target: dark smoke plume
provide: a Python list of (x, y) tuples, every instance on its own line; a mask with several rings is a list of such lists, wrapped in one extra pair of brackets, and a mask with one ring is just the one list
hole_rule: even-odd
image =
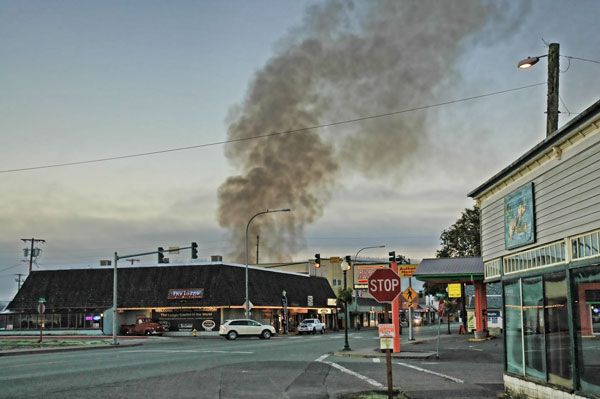
[[(308, 8), (303, 25), (278, 45), (278, 52), (252, 79), (244, 102), (230, 112), (228, 133), (229, 139), (241, 139), (268, 133), (284, 131), (367, 115), (390, 112), (411, 106), (433, 103), (435, 89), (451, 80), (461, 78), (451, 71), (466, 39), (478, 32), (488, 41), (495, 32), (507, 33), (507, 21), (515, 22), (514, 15), (525, 11), (523, 1), (516, 10), (513, 2), (405, 0), (346, 2), (333, 0)], [(219, 188), (219, 223), (231, 233), (232, 260), (244, 261), (245, 226), (252, 215), (267, 208), (290, 207), (294, 212), (260, 216), (252, 222), (250, 248), (254, 247), (256, 234), (261, 235), (261, 261), (285, 261), (304, 246), (304, 227), (320, 217), (339, 176), (345, 173), (358, 172), (371, 177), (385, 176), (399, 178), (411, 160), (410, 154), (427, 142), (427, 114), (422, 111), (346, 125), (243, 142), (226, 146), (226, 155), (232, 164), (241, 170), (241, 175), (229, 177)]]

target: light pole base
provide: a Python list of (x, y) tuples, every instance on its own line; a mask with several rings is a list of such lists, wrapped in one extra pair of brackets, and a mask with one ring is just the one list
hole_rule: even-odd
[(350, 347), (349, 346), (345, 346), (342, 350), (343, 351), (352, 351)]

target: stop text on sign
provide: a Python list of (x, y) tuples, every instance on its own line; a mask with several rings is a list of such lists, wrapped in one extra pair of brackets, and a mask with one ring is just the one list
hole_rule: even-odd
[(390, 269), (378, 269), (368, 278), (368, 289), (370, 294), (379, 302), (391, 302), (401, 293), (401, 280), (397, 273)]
[(370, 290), (375, 291), (396, 291), (400, 285), (400, 281), (396, 279), (389, 279), (381, 278), (379, 279), (371, 279), (369, 282), (370, 286)]

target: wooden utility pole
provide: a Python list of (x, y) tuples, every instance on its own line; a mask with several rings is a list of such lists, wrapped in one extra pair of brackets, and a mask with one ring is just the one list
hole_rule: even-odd
[(558, 128), (558, 121), (559, 85), (559, 43), (552, 43), (549, 45), (548, 60), (548, 69), (547, 92), (547, 137), (553, 134)]
[(14, 274), (18, 277), (14, 281), (18, 283), (18, 290), (20, 290), (21, 286), (21, 277), (25, 275), (21, 273), (17, 273), (19, 274)]
[[(33, 238), (29, 239), (20, 239), (24, 242), (28, 242), (29, 241), (31, 242), (31, 246), (29, 250), (29, 273), (33, 272), (32, 271), (32, 263), (34, 255), (34, 245), (36, 242), (40, 242), (45, 243), (45, 240), (41, 239), (38, 239)], [(37, 253), (35, 256), (37, 257)]]

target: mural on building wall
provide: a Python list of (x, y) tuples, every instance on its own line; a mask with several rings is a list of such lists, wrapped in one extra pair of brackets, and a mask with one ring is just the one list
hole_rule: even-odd
[(504, 199), (505, 244), (506, 249), (511, 249), (535, 242), (535, 228), (534, 213), (533, 190), (533, 182), (520, 188), (508, 195)]

